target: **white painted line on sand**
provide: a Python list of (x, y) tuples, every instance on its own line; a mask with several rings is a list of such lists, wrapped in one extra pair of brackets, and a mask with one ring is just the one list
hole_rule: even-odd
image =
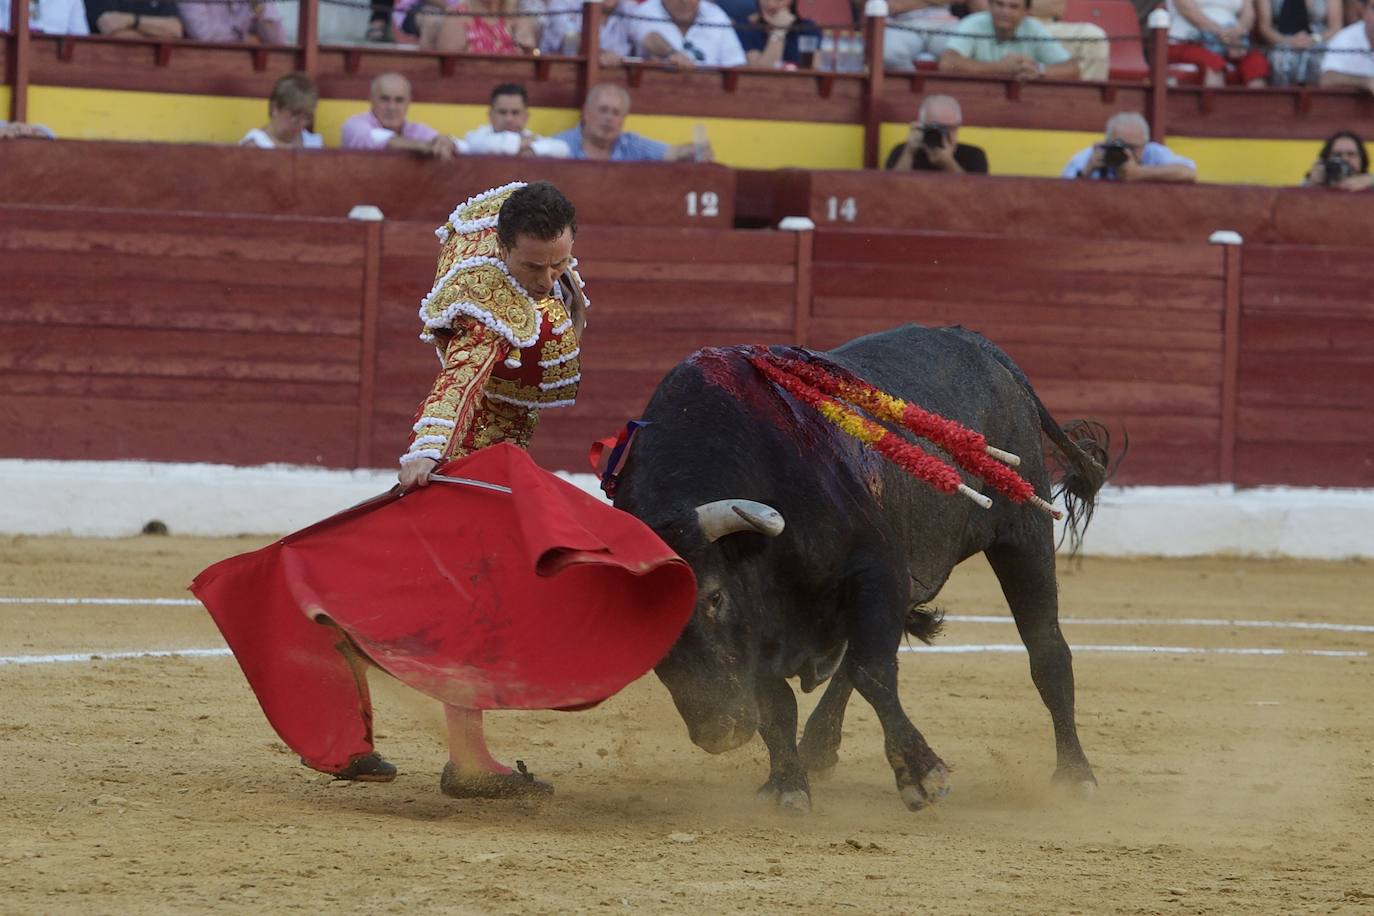
[[(1085, 626), (1179, 626), (1284, 629), (1358, 633), (1374, 633), (1374, 624), (1351, 624), (1305, 621), (1259, 620), (1216, 618), (1088, 618), (1067, 616), (1060, 618), (1061, 623)], [(0, 605), (24, 605), (139, 606), (173, 606), (200, 607), (202, 603), (192, 598), (39, 597), (0, 596)], [(944, 619), (950, 622), (982, 624), (1011, 624), (1014, 620), (1008, 615), (971, 615), (949, 614)]]
[(227, 648), (193, 648), (185, 649), (109, 652), (90, 652), (50, 655), (0, 656), (0, 665), (30, 665), (111, 660), (171, 657), (216, 657), (229, 656), (232, 652)]
[[(1071, 647), (1075, 653), (1186, 654), (1206, 654), (1252, 656), (1298, 656), (1344, 658), (1369, 657), (1370, 652), (1358, 650), (1335, 650), (1264, 648), (1245, 648), (1161, 646), (1081, 645)], [(0, 665), (29, 665), (170, 657), (223, 657), (232, 654), (228, 648), (183, 649), (113, 652), (92, 652), (45, 655), (0, 656)], [(1019, 644), (970, 644), (931, 646), (901, 646), (901, 652), (944, 654), (1002, 653), (1025, 653), (1025, 647)]]
[[(1109, 645), (1069, 645), (1073, 653), (1192, 654), (1206, 654), (1256, 656), (1305, 656), (1347, 658), (1368, 657), (1370, 653), (1362, 650), (1338, 650), (1257, 648)], [(905, 645), (900, 648), (901, 652), (948, 654), (973, 653), (1025, 653), (1025, 647), (1020, 644), (984, 644), (980, 645)]]

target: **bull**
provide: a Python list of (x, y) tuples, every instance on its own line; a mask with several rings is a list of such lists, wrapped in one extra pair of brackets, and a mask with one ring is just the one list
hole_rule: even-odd
[[(1057, 752), (1055, 780), (1090, 791), (1097, 783), (1076, 731), (1071, 652), (1059, 628), (1053, 523), (1048, 516), (993, 493), (990, 510), (936, 491), (864, 447), (759, 373), (739, 348), (703, 348), (670, 371), (654, 392), (618, 480), (613, 503), (647, 523), (692, 566), (700, 587), (693, 617), (657, 670), (696, 745), (712, 753), (726, 752), (760, 734), (770, 755), (769, 774), (758, 796), (799, 813), (811, 810), (810, 777), (836, 766), (845, 711), (854, 689), (876, 710), (900, 799), (915, 811), (949, 792), (950, 771), (912, 723), (899, 700), (897, 655), (905, 633), (929, 639), (936, 620), (927, 610), (955, 565), (981, 551), (1001, 586), (1029, 657), (1031, 676), (1051, 716)], [(895, 396), (983, 432), (988, 442), (1022, 456), (1021, 473), (1042, 498), (1051, 496), (1050, 453), (1075, 540), (1090, 517), (1095, 495), (1107, 477), (1107, 439), (1100, 425), (1079, 422), (1060, 428), (1011, 359), (984, 337), (966, 329), (908, 326), (860, 338), (819, 356)], [(829, 681), (798, 741), (798, 713), (790, 677), (808, 692)]]

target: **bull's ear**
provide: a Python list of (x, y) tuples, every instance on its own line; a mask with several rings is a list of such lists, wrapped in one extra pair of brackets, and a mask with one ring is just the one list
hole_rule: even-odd
[(777, 537), (785, 528), (785, 520), (780, 512), (768, 505), (755, 501), (739, 499), (726, 499), (704, 504), (696, 508), (697, 521), (706, 540), (712, 542), (727, 535), (743, 531), (751, 531), (770, 537)]

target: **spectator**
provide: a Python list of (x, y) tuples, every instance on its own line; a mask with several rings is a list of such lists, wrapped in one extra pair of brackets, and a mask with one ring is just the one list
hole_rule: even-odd
[(42, 139), (51, 140), (56, 139), (55, 134), (47, 127), (42, 125), (0, 120), (0, 139)]
[(538, 136), (526, 127), (529, 117), (528, 97), (525, 88), (518, 84), (509, 83), (496, 86), (490, 95), (489, 123), (467, 133), (457, 144), (462, 153), (509, 155), (532, 155), (566, 159), (570, 155), (568, 144), (562, 140)]
[(757, 11), (749, 16), (746, 24), (736, 26), (737, 34), (749, 65), (776, 68), (785, 64), (800, 65), (803, 47), (808, 46), (809, 53), (818, 50), (822, 31), (814, 21), (800, 17), (797, 12), (797, 0), (757, 0)]
[(402, 29), (418, 36), (420, 48), (448, 53), (465, 53), (483, 55), (517, 55), (527, 53), (538, 47), (538, 27), (536, 19), (530, 16), (518, 16), (517, 0), (400, 0), (396, 4), (397, 14), (402, 17)]
[(1031, 0), (1031, 14), (1043, 25), (1050, 36), (1062, 44), (1077, 62), (1081, 79), (1089, 81), (1104, 81), (1108, 78), (1110, 49), (1105, 31), (1095, 24), (1084, 22), (1066, 22), (1062, 20), (1067, 8), (1067, 0)]
[(1321, 66), (1320, 87), (1357, 87), (1374, 94), (1374, 56), (1371, 52), (1371, 41), (1374, 37), (1374, 2), (1365, 2), (1362, 9), (1361, 19), (1341, 29), (1329, 42)]
[(238, 145), (268, 149), (281, 148), (301, 148), (316, 149), (324, 147), (321, 136), (306, 129), (312, 124), (318, 100), (318, 90), (308, 74), (297, 72), (280, 77), (274, 85), (269, 101), (269, 121), (265, 127), (250, 129), (240, 141)]
[(1203, 72), (1205, 86), (1221, 86), (1225, 84), (1228, 65), (1234, 66), (1242, 84), (1253, 87), (1263, 86), (1269, 73), (1269, 63), (1262, 52), (1250, 46), (1249, 34), (1256, 17), (1255, 0), (1167, 0), (1170, 14), (1168, 61), (1172, 63), (1192, 63)]
[(1329, 26), (1328, 0), (1257, 0), (1257, 28), (1265, 43), (1269, 46), (1270, 85), (1281, 86), (1315, 84), (1319, 78), (1324, 44), (1340, 30), (1338, 26)]
[(342, 128), (342, 144), (343, 148), (378, 150), (384, 149), (405, 150), (446, 160), (453, 156), (455, 149), (452, 139), (423, 124), (407, 121), (406, 115), (411, 102), (411, 85), (405, 77), (397, 73), (381, 74), (372, 81), (370, 95), (370, 111), (348, 118)]
[(1068, 162), (1061, 177), (1129, 181), (1188, 183), (1196, 181), (1196, 168), (1193, 162), (1172, 152), (1162, 144), (1150, 141), (1149, 124), (1142, 115), (1132, 112), (1118, 112), (1107, 121), (1104, 141), (1081, 151)]
[(1369, 157), (1364, 143), (1358, 135), (1350, 131), (1340, 131), (1326, 140), (1320, 151), (1317, 159), (1303, 181), (1304, 186), (1326, 187), (1349, 191), (1369, 190), (1374, 184), (1374, 176), (1369, 175)]
[[(582, 0), (547, 0), (548, 16), (545, 20), (540, 42), (541, 53), (568, 55), (579, 54), (582, 29)], [(600, 58), (602, 66), (614, 66), (633, 53), (630, 32), (631, 18), (618, 13), (619, 0), (601, 0), (603, 19), (600, 31)]]
[[(29, 2), (29, 31), (53, 34), (88, 35), (90, 31), (86, 11), (81, 0), (45, 0), (39, 3)], [(7, 32), (11, 30), (10, 17), (10, 0), (0, 0), (0, 32)]]
[(279, 12), (270, 1), (243, 0), (184, 0), (178, 4), (178, 13), (184, 26), (185, 37), (199, 41), (229, 43), (258, 42), (265, 44), (285, 44), (285, 33)]
[(940, 58), (959, 24), (959, 19), (952, 11), (948, 0), (889, 0), (889, 16), (884, 32), (884, 61), (887, 68), (897, 70), (912, 70), (917, 59), (921, 57)]
[(632, 42), (643, 58), (662, 61), (677, 67), (732, 67), (745, 65), (747, 60), (730, 18), (722, 9), (710, 0), (644, 0), (637, 9), (630, 28)]
[(179, 17), (175, 0), (86, 0), (85, 5), (89, 25), (92, 32), (110, 37), (131, 38), (177, 39), (183, 36), (183, 26)]
[(1064, 47), (1052, 39), (1042, 24), (1028, 15), (1030, 0), (990, 0), (988, 11), (973, 13), (962, 20), (940, 58), (939, 69), (947, 72), (1005, 76), (1020, 80), (1041, 78), (1074, 79), (1079, 76), (1078, 64)]
[(588, 93), (579, 125), (556, 136), (569, 146), (572, 158), (608, 161), (677, 161), (692, 160), (709, 161), (712, 155), (709, 145), (683, 144), (674, 146), (623, 131), (623, 123), (630, 110), (630, 97), (628, 91), (616, 84), (603, 83), (593, 87)]
[(906, 142), (893, 147), (886, 160), (885, 169), (903, 171), (910, 169), (964, 173), (987, 174), (989, 170), (985, 152), (980, 147), (958, 143), (958, 132), (962, 122), (961, 108), (956, 99), (947, 95), (931, 95), (923, 101), (916, 121), (911, 124)]

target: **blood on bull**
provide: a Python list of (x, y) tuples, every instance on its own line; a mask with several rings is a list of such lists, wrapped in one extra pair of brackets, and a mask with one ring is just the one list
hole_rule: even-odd
[[(614, 503), (645, 521), (693, 567), (700, 588), (693, 616), (677, 643), (656, 668), (697, 745), (714, 754), (729, 750), (760, 734), (769, 751), (771, 769), (758, 794), (791, 810), (811, 808), (810, 776), (836, 766), (847, 702), (855, 689), (876, 710), (901, 800), (915, 811), (949, 791), (949, 769), (912, 723), (899, 698), (897, 655), (903, 636), (931, 637), (935, 620), (923, 611), (957, 564), (981, 551), (998, 578), (1030, 658), (1032, 679), (1051, 715), (1057, 750), (1056, 780), (1087, 788), (1097, 784), (1075, 729), (1072, 655), (1059, 629), (1053, 522), (1041, 508), (1051, 496), (1051, 474), (1042, 451), (1042, 434), (1049, 442), (1075, 542), (1086, 522), (1109, 466), (1105, 430), (1082, 421), (1060, 428), (1011, 358), (984, 338), (963, 328), (931, 329), (912, 325), (858, 339), (821, 355), (792, 348), (707, 348), (672, 369), (653, 394), (617, 482)], [(988, 509), (942, 493), (866, 446), (855, 430), (897, 435), (894, 425), (837, 416), (836, 402), (809, 401), (761, 369), (760, 354), (824, 369), (925, 409), (1023, 459), (1020, 501), (993, 491)], [(807, 692), (829, 681), (799, 740), (793, 676)], [(882, 442), (921, 455), (915, 436)], [(955, 478), (963, 490), (977, 478)]]

